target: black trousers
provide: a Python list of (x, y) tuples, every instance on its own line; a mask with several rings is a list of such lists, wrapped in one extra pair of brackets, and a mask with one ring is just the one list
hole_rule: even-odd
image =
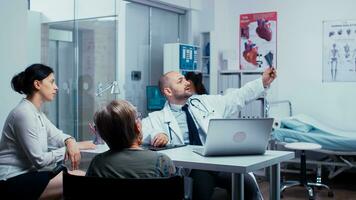
[[(192, 170), (189, 176), (193, 179), (193, 200), (210, 200), (213, 194), (215, 187), (225, 188), (228, 192), (228, 195), (231, 195), (231, 185), (232, 187), (231, 173), (222, 172), (218, 172), (199, 170)], [(260, 199), (258, 186), (251, 175), (248, 174), (244, 174), (244, 191), (245, 199), (252, 200), (256, 200)]]
[(19, 175), (11, 178), (5, 181), (0, 181), (0, 195), (5, 199), (22, 200), (26, 199), (27, 200), (37, 200), (41, 195), (47, 186), (52, 177), (52, 173), (47, 171), (43, 171), (39, 172), (31, 172)]

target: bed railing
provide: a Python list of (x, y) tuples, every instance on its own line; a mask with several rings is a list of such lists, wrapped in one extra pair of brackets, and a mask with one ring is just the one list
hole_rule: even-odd
[(266, 113), (265, 111), (267, 117), (269, 117), (269, 113), (272, 105), (284, 104), (288, 104), (289, 112), (289, 116), (292, 116), (293, 115), (292, 104), (290, 100), (280, 100), (278, 101), (266, 101), (266, 108), (265, 106), (266, 111)]

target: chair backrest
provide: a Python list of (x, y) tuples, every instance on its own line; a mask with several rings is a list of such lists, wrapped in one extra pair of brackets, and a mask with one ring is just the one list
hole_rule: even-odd
[(163, 199), (181, 200), (184, 199), (184, 178), (178, 176), (167, 178), (134, 179), (120, 179), (108, 178), (92, 177), (71, 175), (64, 169), (63, 176), (63, 191), (64, 199), (68, 200), (73, 199)]
[(150, 86), (146, 86), (146, 94), (147, 106), (147, 110), (151, 111), (160, 110), (164, 107), (166, 101), (165, 97), (161, 94), (159, 87), (155, 85), (148, 85)]

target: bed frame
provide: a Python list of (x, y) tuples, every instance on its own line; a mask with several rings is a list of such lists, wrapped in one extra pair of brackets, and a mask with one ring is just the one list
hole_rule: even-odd
[[(317, 182), (321, 182), (321, 177), (322, 165), (326, 168), (328, 172), (328, 179), (331, 179), (343, 172), (351, 169), (356, 167), (356, 152), (342, 151), (335, 151), (324, 149), (317, 150), (311, 150), (314, 152), (321, 153), (324, 157), (320, 159), (316, 160), (310, 159), (310, 155), (305, 163), (315, 165), (317, 166)], [(288, 104), (289, 112), (289, 116), (293, 116), (292, 107), (292, 103), (288, 100), (283, 100), (279, 101), (275, 101), (267, 102), (266, 109), (266, 114), (268, 118), (269, 112), (272, 106), (282, 104)], [(270, 140), (270, 149), (280, 149), (287, 143), (274, 140)], [(288, 163), (300, 163), (300, 159), (296, 158), (285, 162)]]

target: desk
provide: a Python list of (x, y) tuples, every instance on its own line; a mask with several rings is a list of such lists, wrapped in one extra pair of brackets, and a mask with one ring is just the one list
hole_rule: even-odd
[[(192, 169), (209, 170), (213, 171), (228, 172), (232, 173), (232, 199), (244, 199), (244, 173), (255, 171), (267, 167), (269, 168), (271, 174), (270, 179), (270, 200), (280, 200), (280, 162), (295, 158), (294, 153), (295, 152), (267, 150), (264, 155), (236, 156), (210, 157), (203, 157), (191, 151), (194, 146), (188, 145), (189, 146), (160, 151), (169, 156), (173, 161), (176, 166)], [(86, 150), (82, 152), (85, 157), (105, 151), (108, 147), (98, 147), (97, 150)]]

